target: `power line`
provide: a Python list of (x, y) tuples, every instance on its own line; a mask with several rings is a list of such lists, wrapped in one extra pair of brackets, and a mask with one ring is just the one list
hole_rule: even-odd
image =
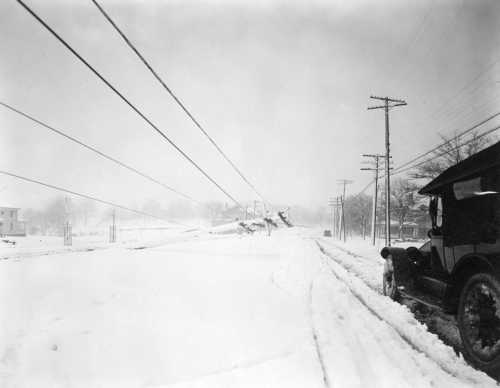
[[(457, 23), (459, 17), (464, 11), (464, 0), (462, 0), (459, 11), (457, 11), (454, 18), (451, 22), (448, 18), (448, 27), (450, 27)], [(434, 45), (428, 45), (423, 56), (427, 58), (434, 52), (436, 47), (442, 48), (442, 44), (438, 45), (440, 46)], [(453, 29), (449, 28), (441, 32), (439, 39), (442, 42), (449, 40), (449, 37), (452, 30)], [(412, 79), (413, 75), (410, 71), (406, 71), (400, 79)], [(417, 71), (421, 71), (420, 67)]]
[[(432, 0), (432, 2), (424, 16), (419, 24), (418, 28), (414, 30), (413, 38), (408, 45), (404, 53), (403, 57), (407, 58), (411, 48), (415, 45), (422, 35), (423, 32), (427, 26), (429, 19), (429, 17), (432, 13), (433, 9), (435, 5), (435, 0)], [(401, 81), (403, 77), (407, 72), (407, 68), (405, 73), (400, 72), (398, 80)]]
[[(426, 163), (436, 159), (450, 152), (460, 148), (478, 139), (488, 135), (500, 129), (500, 126), (495, 126), (497, 127), (492, 128), (481, 134), (452, 148), (423, 161), (419, 163), (409, 166), (402, 170), (389, 173), (392, 176), (401, 173), (405, 172)], [(373, 179), (359, 192), (351, 198), (356, 198), (364, 194), (369, 187), (377, 181)], [(384, 178), (386, 175), (383, 175), (379, 178)], [(438, 148), (442, 146), (438, 146)]]
[[(455, 150), (466, 145), (479, 138), (481, 138), (496, 131), (500, 129), (500, 126), (497, 126), (481, 134), (474, 138), (464, 142), (455, 147), (440, 154), (436, 155), (421, 162), (414, 164), (410, 166), (409, 165), (425, 156), (430, 154), (438, 150), (452, 141), (452, 139), (446, 141), (426, 152), (418, 156), (398, 167), (394, 169), (394, 171), (390, 173), (391, 176), (396, 175), (400, 173), (408, 171), (412, 169), (428, 162), (436, 159), (441, 156), (450, 151)], [(462, 132), (457, 135), (459, 137), (463, 136), (487, 122), (500, 115), (500, 111), (491, 116), (486, 119)], [(352, 198), (355, 198), (364, 194), (368, 188), (375, 183), (375, 179), (373, 179), (359, 192)], [(378, 178), (383, 178), (386, 176), (384, 174)]]
[(113, 27), (133, 52), (135, 53), (156, 79), (170, 95), (196, 126), (205, 136), (223, 157), (232, 167), (237, 173), (262, 200), (265, 201), (262, 195), (258, 192), (253, 184), (249, 181), (235, 164), (223, 151), (215, 141), (207, 132), (193, 115), (174, 93), (171, 88), (169, 88), (163, 80), (144, 57), (132, 43), (96, 0), (91, 0), (105, 18)]
[[(437, 150), (438, 150), (452, 141), (451, 139), (442, 143), (428, 151), (422, 154), (418, 155), (414, 158), (407, 162), (395, 168), (394, 172), (392, 174), (399, 173), (398, 169), (399, 170), (423, 157), (428, 155)], [(463, 131), (456, 136), (461, 137), (477, 128), (486, 123), (499, 116), (500, 116), (500, 112), (497, 112), (486, 119)]]
[(453, 147), (449, 150), (447, 150), (436, 155), (431, 158), (425, 160), (413, 165), (411, 165), (403, 169), (396, 172), (391, 173), (391, 176), (397, 174), (402, 173), (429, 162), (438, 158), (450, 152), (458, 149), (478, 139), (488, 135), (500, 129), (500, 125), (495, 127), (469, 140), (457, 145), (457, 146)]
[(1, 101), (0, 100), (0, 105), (28, 119), (53, 132), (88, 149), (104, 158), (109, 160), (151, 181), (161, 186), (166, 189), (171, 191), (189, 200), (198, 203), (200, 202), (187, 195), (175, 189), (140, 171), (114, 158), (79, 140), (37, 119), (30, 115), (7, 104)]
[(223, 188), (188, 155), (178, 146), (144, 114), (121, 93), (105, 78), (77, 52), (58, 34), (42, 19), (28, 6), (21, 0), (16, 1), (37, 20), (41, 24), (62, 44), (86, 66), (90, 70), (107, 86), (117, 95), (148, 124), (159, 134), (199, 171), (222, 192), (237, 205), (241, 208), (244, 208), (240, 203)]
[(365, 193), (367, 189), (371, 187), (375, 182), (375, 179), (373, 179), (361, 190), (356, 194), (353, 196), (349, 198), (354, 199), (355, 199), (359, 197)]
[(6, 175), (12, 177), (32, 183), (33, 183), (59, 191), (60, 191), (77, 196), (90, 200), (98, 202), (112, 207), (118, 208), (141, 215), (176, 224), (183, 226), (189, 226), (184, 224), (159, 217), (155, 216), (139, 210), (134, 209), (108, 201), (104, 200), (88, 195), (80, 193), (53, 185), (33, 179), (25, 177), (12, 173), (5, 171), (0, 170), (0, 174)]
[(465, 92), (457, 94), (457, 98), (453, 104), (449, 104), (451, 99), (446, 102), (442, 107), (426, 119), (435, 121), (457, 116), (457, 112), (462, 113), (465, 107), (470, 107), (474, 105), (468, 101), (477, 102), (481, 102), (481, 98), (488, 93), (492, 94), (496, 90), (495, 85), (486, 79), (481, 82), (476, 83)]
[(450, 124), (446, 126), (447, 130), (458, 125), (457, 123), (465, 122), (473, 117), (480, 117), (491, 111), (493, 106), (496, 108), (498, 98), (500, 95), (500, 90), (495, 90), (494, 86), (489, 89), (491, 90), (484, 89), (479, 91), (483, 94), (487, 93), (488, 99), (482, 102), (477, 98), (471, 97), (474, 101), (471, 103), (464, 103), (464, 105), (459, 106), (442, 117), (441, 119)]
[[(453, 110), (452, 106), (449, 106), (449, 104), (473, 85), (477, 81), (484, 75), (493, 69), (496, 64), (500, 62), (500, 58), (498, 58), (489, 63), (489, 64), (457, 90), (454, 95), (449, 98), (440, 106), (424, 118), (422, 121), (428, 121), (432, 119), (436, 120), (440, 116), (450, 110), (450, 108)], [(473, 92), (477, 91), (477, 86), (473, 91)]]
[(439, 108), (433, 112), (432, 112), (430, 116), (432, 117), (439, 112), (445, 107), (452, 101), (467, 89), (475, 82), (485, 74), (491, 70), (499, 61), (500, 63), (500, 57), (492, 62), (488, 65), (481, 71), (464, 85), (450, 98), (448, 99), (446, 103)]

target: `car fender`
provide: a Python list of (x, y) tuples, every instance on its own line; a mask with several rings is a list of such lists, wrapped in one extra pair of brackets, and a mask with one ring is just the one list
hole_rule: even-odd
[(394, 274), (394, 278), (396, 282), (396, 286), (401, 290), (401, 289), (409, 291), (413, 288), (414, 281), (411, 269), (411, 262), (406, 250), (407, 249), (392, 247), (384, 247), (379, 254), (387, 261), (383, 271), (392, 270)]
[(451, 274), (452, 279), (457, 279), (463, 271), (467, 268), (473, 272), (477, 272), (484, 271), (498, 274), (500, 271), (500, 263), (498, 259), (495, 255), (487, 254), (483, 254), (475, 252), (471, 252), (461, 257), (455, 265)]
[(500, 264), (494, 255), (471, 252), (461, 257), (456, 263), (450, 275), (450, 286), (446, 294), (445, 299), (447, 306), (449, 306), (450, 311), (455, 311), (457, 307), (461, 291), (469, 277), (476, 273), (483, 272), (487, 272), (500, 276)]

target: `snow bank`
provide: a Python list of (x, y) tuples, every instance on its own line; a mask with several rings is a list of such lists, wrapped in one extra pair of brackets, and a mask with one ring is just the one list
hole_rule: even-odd
[[(326, 272), (331, 271), (334, 277), (342, 282), (345, 290), (334, 292), (338, 295), (340, 293), (347, 294), (351, 300), (350, 307), (357, 305), (357, 310), (361, 305), (364, 312), (368, 311), (378, 323), (370, 329), (376, 331), (380, 324), (388, 326), (393, 337), (399, 337), (399, 342), (404, 342), (408, 346), (414, 348), (422, 357), (413, 358), (418, 366), (424, 368), (425, 373), (417, 372), (420, 376), (425, 378), (421, 383), (427, 386), (476, 386), (481, 387), (496, 386), (496, 382), (485, 374), (470, 367), (461, 357), (457, 357), (452, 348), (446, 345), (435, 335), (428, 332), (426, 326), (417, 321), (413, 315), (406, 307), (394, 302), (371, 289), (362, 279), (349, 273), (345, 268), (324, 255)], [(450, 375), (452, 379), (444, 380), (443, 373)], [(411, 386), (421, 386), (419, 381), (417, 385), (411, 384)], [(385, 350), (391, 350), (391, 345)], [(327, 287), (333, 287), (330, 283)], [(332, 300), (338, 301), (338, 297)]]

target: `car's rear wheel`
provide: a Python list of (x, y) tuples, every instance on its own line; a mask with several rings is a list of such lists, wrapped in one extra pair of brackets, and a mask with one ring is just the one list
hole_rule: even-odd
[(494, 275), (487, 273), (479, 273), (470, 277), (466, 283), (461, 293), (458, 309), (458, 325), (464, 349), (464, 355), (467, 360), (475, 366), (496, 377), (500, 375), (500, 282)]
[(399, 300), (399, 295), (396, 280), (394, 274), (394, 269), (391, 255), (385, 259), (383, 278), (383, 291), (384, 295), (388, 296), (395, 301)]

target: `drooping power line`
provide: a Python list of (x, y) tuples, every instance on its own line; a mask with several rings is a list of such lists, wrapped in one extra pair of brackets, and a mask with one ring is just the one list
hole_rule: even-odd
[(186, 114), (196, 126), (204, 135), (222, 156), (231, 166), (236, 172), (249, 186), (265, 203), (264, 198), (250, 181), (245, 176), (235, 164), (223, 151), (215, 141), (207, 132), (185, 105), (167, 85), (145, 58), (132, 43), (125, 34), (110, 17), (109, 15), (96, 0), (91, 0), (105, 18), (122, 38), (129, 47), (138, 57), (156, 79), (170, 95)]
[(168, 222), (176, 224), (183, 226), (189, 226), (184, 224), (174, 221), (169, 220), (159, 217), (153, 215), (139, 210), (134, 209), (118, 204), (85, 194), (79, 193), (72, 190), (67, 189), (63, 188), (47, 183), (15, 174), (10, 172), (0, 170), (0, 174), (12, 177), (25, 181), (36, 184), (59, 191), (101, 203), (106, 205), (124, 210), (141, 215)]
[(200, 202), (187, 195), (175, 189), (140, 171), (120, 161), (73, 137), (37, 119), (32, 116), (1, 101), (0, 100), (0, 105), (28, 119), (53, 132), (88, 149), (104, 158), (109, 160), (151, 181), (161, 186), (166, 189), (179, 195), (189, 200), (198, 203)]
[(118, 96), (133, 110), (151, 127), (199, 171), (225, 195), (239, 207), (242, 208), (244, 207), (218, 183), (197, 163), (188, 155), (161, 130), (140, 110), (133, 104), (121, 93), (88, 62), (74, 49), (42, 19), (28, 6), (21, 0), (16, 1), (27, 11), (61, 43), (104, 83), (109, 88)]

